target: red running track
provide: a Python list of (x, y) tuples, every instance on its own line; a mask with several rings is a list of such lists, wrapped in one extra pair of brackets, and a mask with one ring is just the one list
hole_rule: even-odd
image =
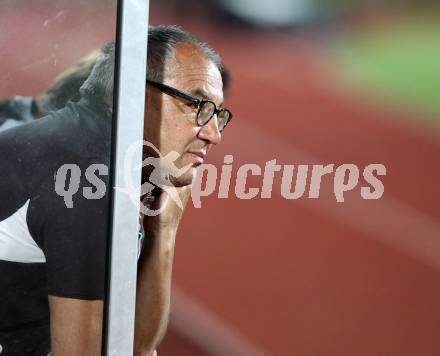
[[(338, 204), (332, 194), (332, 179), (325, 179), (320, 198), (289, 201), (281, 197), (279, 172), (276, 176), (272, 199), (240, 200), (234, 197), (234, 183), (230, 199), (219, 199), (214, 195), (202, 200), (203, 208), (188, 211), (177, 242), (175, 283), (198, 303), (215, 315), (251, 346), (263, 353), (274, 355), (366, 355), (439, 355), (440, 314), (437, 309), (440, 295), (440, 213), (437, 202), (440, 197), (439, 131), (408, 120), (409, 114), (394, 111), (339, 86), (317, 45), (297, 38), (247, 33), (197, 31), (197, 26), (189, 24), (187, 28), (203, 34), (222, 54), (234, 77), (232, 94), (228, 104), (237, 113), (232, 124), (225, 132), (222, 143), (209, 159), (220, 168), (225, 154), (234, 155), (234, 172), (243, 163), (264, 163), (275, 158), (279, 164), (333, 164), (353, 163), (362, 168), (371, 163), (383, 163), (387, 168), (387, 176), (383, 178), (385, 193), (381, 200), (367, 201), (360, 198), (360, 186), (346, 194), (346, 203)], [(226, 354), (221, 347), (229, 339), (218, 332), (218, 340), (207, 346), (211, 354)], [(262, 187), (261, 176), (248, 181), (250, 187)], [(253, 354), (247, 349), (238, 347), (227, 354)], [(195, 322), (194, 331), (210, 337)]]

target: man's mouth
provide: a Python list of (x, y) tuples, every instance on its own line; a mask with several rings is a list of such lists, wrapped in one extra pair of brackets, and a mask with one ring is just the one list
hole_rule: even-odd
[(195, 157), (197, 161), (203, 163), (205, 156), (206, 156), (206, 152), (202, 150), (199, 150), (195, 151), (190, 151), (189, 153)]

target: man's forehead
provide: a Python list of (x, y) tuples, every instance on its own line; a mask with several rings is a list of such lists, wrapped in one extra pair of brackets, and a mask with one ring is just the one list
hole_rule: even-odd
[(171, 72), (171, 79), (178, 87), (178, 89), (190, 92), (194, 94), (198, 94), (219, 103), (223, 102), (222, 78), (219, 70), (217, 66), (197, 45), (186, 43), (176, 47), (175, 56), (172, 63), (174, 68)]

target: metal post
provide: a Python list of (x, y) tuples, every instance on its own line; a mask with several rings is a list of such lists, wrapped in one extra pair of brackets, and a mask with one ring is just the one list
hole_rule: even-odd
[[(128, 148), (135, 142), (143, 140), (144, 109), (148, 23), (149, 0), (118, 0), (118, 21), (115, 72), (114, 113), (112, 151), (112, 187), (124, 187), (126, 183), (123, 176), (128, 174), (137, 188), (136, 193), (139, 198), (141, 177), (140, 171), (133, 168), (142, 161), (141, 150), (134, 155), (131, 167), (124, 167), (124, 159)], [(106, 319), (104, 324), (103, 355), (110, 356), (133, 356), (134, 325), (138, 246), (139, 207), (132, 202), (127, 194), (117, 189), (112, 189), (111, 232), (107, 281), (108, 285), (106, 303)]]

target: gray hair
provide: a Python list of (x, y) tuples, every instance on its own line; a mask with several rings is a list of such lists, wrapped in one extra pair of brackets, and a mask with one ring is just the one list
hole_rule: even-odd
[[(223, 78), (224, 69), (222, 61), (219, 55), (205, 43), (189, 33), (176, 26), (150, 26), (148, 32), (147, 74), (148, 78), (153, 81), (161, 82), (167, 74), (172, 75), (171, 68), (165, 68), (167, 58), (175, 58), (175, 50), (178, 45), (188, 43), (196, 45), (218, 68)], [(112, 97), (113, 93), (114, 68), (115, 54), (115, 46), (114, 42), (110, 42), (103, 49), (90, 75), (81, 87), (80, 90), (81, 95), (90, 95), (107, 100)]]
[(196, 37), (177, 26), (158, 26), (149, 28), (148, 39), (147, 71), (147, 75), (150, 80), (159, 82), (163, 80), (166, 74), (173, 75), (169, 68), (165, 68), (166, 59), (171, 58), (175, 58), (175, 50), (177, 46), (184, 43), (188, 43), (196, 45), (218, 68), (220, 72), (222, 72), (223, 66), (220, 56), (210, 47)]

